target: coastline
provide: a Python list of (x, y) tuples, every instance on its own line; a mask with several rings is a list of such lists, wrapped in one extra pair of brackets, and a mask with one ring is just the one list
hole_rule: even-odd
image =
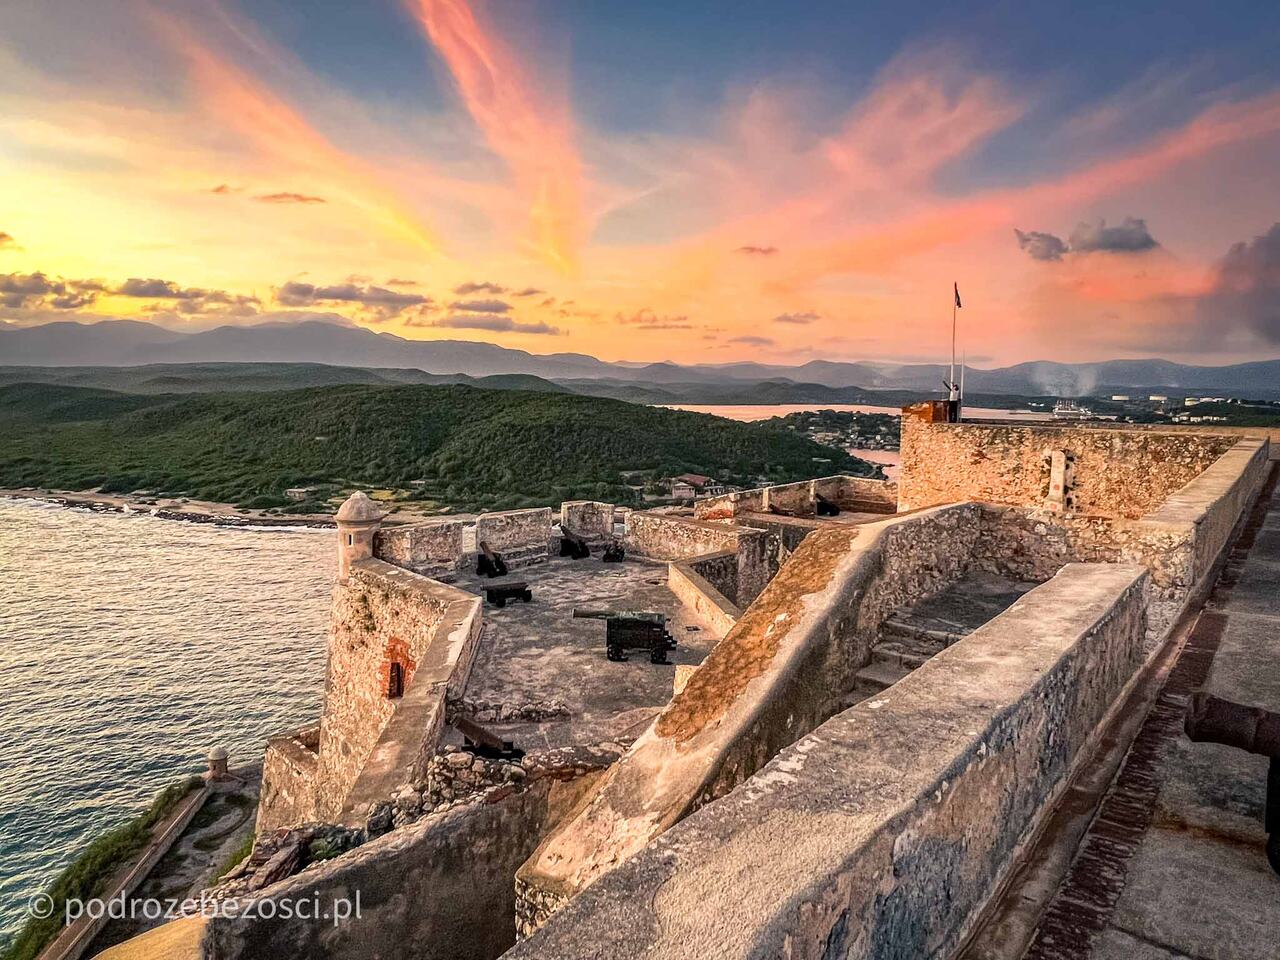
[(0, 488), (0, 498), (36, 500), (75, 509), (122, 514), (141, 513), (168, 520), (238, 527), (292, 527), (326, 529), (335, 527), (331, 514), (276, 515), (259, 510), (237, 508), (233, 505), (185, 498), (152, 497), (94, 492), (51, 490), (40, 488)]

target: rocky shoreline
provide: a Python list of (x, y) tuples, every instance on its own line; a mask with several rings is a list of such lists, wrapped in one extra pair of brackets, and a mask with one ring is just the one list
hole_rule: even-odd
[(242, 510), (228, 504), (174, 498), (131, 496), (90, 492), (59, 491), (34, 488), (0, 489), (0, 498), (36, 500), (70, 508), (102, 513), (144, 514), (167, 520), (235, 527), (294, 527), (320, 529), (334, 528), (334, 521), (325, 515), (315, 514), (288, 516), (269, 514), (259, 510)]

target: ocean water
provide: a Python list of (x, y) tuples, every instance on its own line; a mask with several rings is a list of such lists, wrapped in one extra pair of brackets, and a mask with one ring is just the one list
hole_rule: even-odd
[(205, 753), (215, 744), (228, 747), (233, 765), (260, 759), (266, 735), (315, 718), (320, 712), (329, 594), (334, 573), (334, 533), (322, 530), (229, 528), (156, 519), (147, 515), (96, 513), (32, 501), (0, 499), (0, 945), (20, 927), (28, 902), (92, 837), (130, 817), (169, 782), (203, 769)]

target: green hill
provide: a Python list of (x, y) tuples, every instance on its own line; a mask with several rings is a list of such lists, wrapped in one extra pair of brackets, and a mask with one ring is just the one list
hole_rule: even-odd
[(623, 471), (651, 471), (657, 476), (693, 471), (748, 485), (761, 478), (785, 482), (830, 472), (872, 473), (872, 465), (779, 428), (583, 396), (457, 386), (334, 386), (275, 392), (169, 395), (132, 395), (57, 385), (17, 384), (0, 387), (0, 429), (10, 440), (0, 452), (0, 485), (122, 492), (141, 490), (258, 506), (281, 504), (287, 487), (319, 485), (409, 488), (412, 482), (424, 498), (468, 508), (544, 504), (577, 497), (629, 502), (635, 494), (620, 482)]

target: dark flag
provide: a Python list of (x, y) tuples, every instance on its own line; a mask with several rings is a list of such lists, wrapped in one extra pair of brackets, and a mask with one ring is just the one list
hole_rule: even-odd
[(961, 299), (958, 290), (958, 283), (954, 284), (955, 303), (955, 307), (960, 308), (962, 307)]

